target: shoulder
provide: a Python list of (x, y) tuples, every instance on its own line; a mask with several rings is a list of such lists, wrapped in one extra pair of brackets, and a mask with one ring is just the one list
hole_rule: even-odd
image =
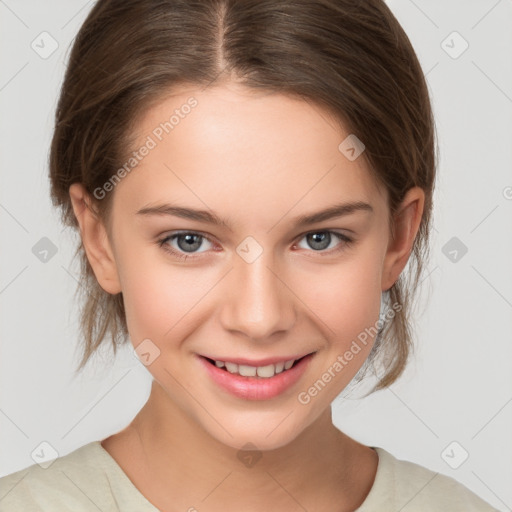
[[(0, 500), (1, 510), (7, 512), (21, 510), (29, 512), (43, 510), (67, 510), (73, 508), (77, 510), (87, 510), (83, 506), (88, 503), (89, 510), (95, 500), (100, 501), (100, 492), (104, 490), (105, 480), (96, 464), (98, 455), (96, 444), (93, 442), (81, 447), (66, 455), (40, 465), (35, 464), (23, 469), (0, 478)], [(85, 480), (89, 482), (84, 491), (80, 490)]]
[(379, 456), (379, 465), (372, 489), (358, 512), (368, 512), (379, 509), (385, 505), (404, 512), (442, 511), (459, 512), (498, 512), (497, 510), (455, 479), (446, 475), (433, 471), (413, 462), (398, 459), (382, 448), (374, 447)]
[(93, 510), (111, 511), (154, 510), (133, 485), (121, 469), (103, 448), (100, 441), (93, 441), (67, 454), (41, 465), (35, 464), (0, 478), (0, 511), (5, 512), (41, 512), (66, 511), (81, 512)]

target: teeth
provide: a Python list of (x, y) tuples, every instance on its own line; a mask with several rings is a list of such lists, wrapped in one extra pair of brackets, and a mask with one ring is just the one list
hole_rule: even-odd
[(260, 367), (257, 368), (257, 375), (260, 377), (266, 378), (273, 377), (275, 374), (275, 364), (271, 364), (266, 366)]
[(229, 371), (231, 373), (238, 373), (238, 365), (233, 363), (227, 362), (225, 364), (227, 371)]
[(259, 375), (259, 368), (258, 368), (246, 365), (238, 365), (238, 372), (241, 376), (252, 377), (256, 376), (257, 371)]
[(274, 364), (258, 367), (246, 365), (240, 365), (229, 362), (217, 361), (216, 359), (215, 364), (219, 369), (225, 367), (228, 372), (246, 377), (253, 377), (257, 376), (263, 378), (270, 378), (291, 368), (296, 360), (291, 360)]

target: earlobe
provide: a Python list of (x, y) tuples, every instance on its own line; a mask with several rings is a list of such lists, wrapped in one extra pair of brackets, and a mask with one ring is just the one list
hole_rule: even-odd
[(89, 195), (83, 186), (79, 183), (75, 183), (70, 186), (69, 191), (71, 201), (74, 213), (80, 228), (80, 233), (85, 251), (89, 262), (100, 285), (105, 291), (111, 294), (116, 294), (121, 292), (121, 288), (115, 259), (105, 226), (99, 216)]
[(412, 187), (406, 194), (394, 218), (395, 235), (393, 239), (390, 239), (385, 258), (382, 277), (382, 290), (385, 291), (392, 287), (405, 267), (410, 256), (423, 214), (425, 197), (424, 191), (419, 187)]

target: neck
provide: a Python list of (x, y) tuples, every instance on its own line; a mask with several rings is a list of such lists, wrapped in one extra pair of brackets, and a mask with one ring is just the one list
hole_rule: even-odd
[[(144, 468), (129, 477), (157, 508), (191, 510), (198, 509), (211, 511), (222, 510), (286, 510), (303, 507), (308, 510), (323, 510), (318, 503), (325, 503), (326, 510), (334, 504), (336, 510), (353, 510), (359, 506), (370, 489), (376, 469), (376, 454), (369, 455), (372, 450), (358, 443), (338, 430), (332, 423), (330, 408), (286, 446), (262, 452), (255, 451), (246, 453), (222, 443), (212, 437), (172, 402), (158, 383), (153, 381), (150, 398), (126, 431), (131, 440), (132, 457), (140, 462)], [(370, 480), (361, 478), (361, 453), (373, 458), (374, 467), (369, 470)], [(357, 463), (358, 471), (353, 470)]]

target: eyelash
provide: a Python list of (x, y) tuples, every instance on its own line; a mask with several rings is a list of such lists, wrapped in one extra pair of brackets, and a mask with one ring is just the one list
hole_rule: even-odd
[[(200, 256), (194, 256), (194, 253), (182, 253), (170, 247), (166, 242), (172, 240), (181, 235), (196, 235), (207, 240), (211, 243), (213, 243), (208, 236), (201, 233), (193, 231), (180, 231), (162, 238), (157, 241), (158, 245), (165, 251), (175, 257), (185, 260), (188, 258), (195, 259)], [(302, 235), (299, 241), (309, 235), (321, 233), (329, 233), (340, 239), (343, 243), (339, 244), (337, 248), (326, 251), (311, 251), (318, 253), (319, 257), (336, 254), (349, 247), (354, 241), (353, 239), (341, 233), (329, 230), (317, 230), (308, 232)]]

